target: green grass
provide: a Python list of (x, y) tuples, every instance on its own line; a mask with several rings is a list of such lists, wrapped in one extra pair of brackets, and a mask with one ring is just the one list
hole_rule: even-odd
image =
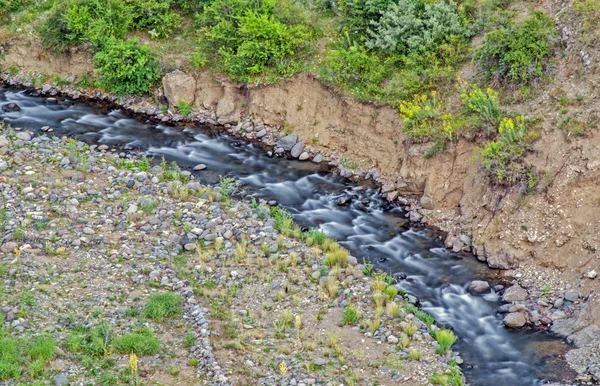
[(154, 355), (159, 351), (161, 342), (155, 337), (153, 330), (147, 328), (142, 329), (118, 338), (114, 342), (114, 351), (121, 354), (128, 354), (132, 352), (140, 356)]
[(169, 292), (165, 293), (153, 295), (144, 308), (143, 315), (148, 318), (154, 320), (162, 320), (174, 316), (179, 315), (182, 311), (183, 300), (181, 296)]
[(457, 339), (456, 335), (450, 330), (443, 329), (432, 334), (438, 343), (437, 353), (442, 355), (446, 353), (451, 347)]
[(10, 337), (0, 338), (0, 380), (5, 380), (19, 377), (22, 371), (22, 367), (20, 363), (21, 349), (19, 346), (19, 342), (17, 339)]
[(343, 324), (346, 325), (357, 325), (360, 319), (360, 314), (358, 310), (354, 304), (349, 304), (344, 308), (343, 315)]

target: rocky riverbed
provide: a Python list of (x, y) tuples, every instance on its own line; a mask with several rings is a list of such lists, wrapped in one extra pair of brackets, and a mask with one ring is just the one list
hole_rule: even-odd
[[(15, 346), (0, 367), (0, 376), (8, 385), (44, 379), (54, 384), (207, 384), (216, 385), (257, 383), (294, 385), (325, 384), (426, 384), (430, 382), (462, 382), (455, 364), (463, 361), (451, 351), (438, 355), (439, 345), (433, 337), (439, 329), (411, 304), (417, 300), (398, 291), (385, 275), (364, 276), (370, 270), (321, 233), (302, 234), (284, 213), (259, 202), (233, 199), (236, 183), (224, 178), (217, 189), (200, 185), (190, 174), (172, 165), (126, 155), (104, 146), (89, 146), (71, 139), (41, 136), (4, 126), (0, 134), (0, 218), (4, 236), (0, 250), (3, 350)], [(164, 312), (156, 305), (171, 299)], [(131, 351), (140, 359), (133, 366)]]

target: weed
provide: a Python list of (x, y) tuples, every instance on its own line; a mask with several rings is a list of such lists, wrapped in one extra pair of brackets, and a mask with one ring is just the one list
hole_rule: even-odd
[(443, 329), (432, 334), (438, 343), (437, 353), (442, 355), (446, 353), (455, 342), (457, 338), (451, 330)]
[(157, 353), (160, 347), (160, 341), (155, 336), (153, 331), (148, 328), (144, 328), (116, 339), (114, 342), (114, 346), (115, 352), (123, 354), (128, 354), (132, 352), (140, 356), (153, 355)]
[(343, 314), (343, 321), (344, 325), (357, 325), (360, 319), (360, 314), (357, 308), (353, 303), (349, 303), (344, 309)]
[(148, 318), (154, 320), (160, 320), (180, 314), (182, 311), (183, 298), (182, 300), (181, 296), (168, 292), (167, 293), (157, 294), (153, 295), (144, 308), (143, 315)]

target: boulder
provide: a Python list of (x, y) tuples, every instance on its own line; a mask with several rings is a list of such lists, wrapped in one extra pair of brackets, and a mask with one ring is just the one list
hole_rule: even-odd
[(17, 104), (13, 103), (9, 103), (2, 106), (2, 110), (5, 112), (15, 112), (20, 110), (20, 108)]
[(295, 134), (290, 134), (280, 139), (277, 143), (277, 148), (281, 148), (285, 151), (291, 151), (298, 139), (297, 135)]
[(302, 153), (304, 149), (304, 144), (300, 143), (296, 143), (292, 148), (290, 152), (291, 156), (295, 158), (298, 158)]
[(468, 288), (470, 293), (477, 294), (481, 294), (490, 292), (490, 288), (489, 284), (485, 281), (477, 280), (475, 280), (470, 283), (469, 288)]
[(526, 323), (527, 321), (525, 313), (521, 312), (513, 312), (515, 313), (510, 313), (505, 316), (503, 320), (503, 322), (507, 327), (514, 328), (518, 328), (523, 327)]
[(526, 290), (518, 285), (519, 284), (516, 284), (510, 287), (511, 288), (506, 289), (502, 297), (505, 302), (522, 301), (526, 300), (526, 299), (528, 295)]
[(162, 80), (163, 92), (168, 102), (171, 107), (176, 106), (180, 102), (184, 102), (190, 104), (194, 103), (194, 97), (196, 85), (196, 81), (194, 77), (179, 70), (176, 70), (164, 76)]

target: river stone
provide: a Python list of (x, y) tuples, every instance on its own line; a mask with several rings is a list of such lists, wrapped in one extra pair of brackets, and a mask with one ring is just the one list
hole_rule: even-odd
[(15, 112), (21, 110), (19, 106), (17, 104), (13, 103), (9, 103), (7, 104), (2, 106), (2, 110), (5, 112)]
[(294, 146), (296, 143), (298, 138), (296, 134), (290, 134), (280, 139), (277, 143), (277, 147), (281, 148), (285, 151), (291, 151)]
[(260, 138), (259, 139), (265, 136), (267, 133), (266, 129), (263, 128), (263, 129), (257, 132), (256, 134), (256, 138)]
[(563, 306), (564, 302), (563, 298), (559, 298), (557, 299), (556, 299), (553, 306), (555, 307), (553, 308), (559, 308)]
[(16, 134), (16, 137), (25, 141), (30, 141), (31, 139), (31, 137), (29, 133), (25, 132), (20, 132)]
[(579, 297), (578, 293), (573, 291), (570, 291), (566, 292), (564, 297), (566, 301), (567, 300), (573, 302), (575, 302)]
[(515, 284), (509, 288), (505, 290), (505, 291), (502, 298), (506, 302), (520, 301), (524, 301), (527, 297), (527, 291), (521, 287), (517, 284)]
[(323, 160), (323, 156), (321, 154), (317, 154), (312, 160), (313, 163), (321, 163)]
[(318, 357), (313, 360), (313, 364), (316, 366), (323, 366), (327, 364), (327, 360), (319, 357)]
[(485, 281), (475, 280), (470, 283), (469, 288), (469, 292), (470, 292), (474, 294), (481, 294), (490, 292), (490, 288), (489, 284)]
[(513, 312), (515, 313), (510, 313), (505, 316), (503, 320), (504, 324), (508, 327), (515, 328), (523, 327), (526, 323), (526, 317), (524, 313), (522, 312)]
[(290, 153), (292, 157), (297, 158), (301, 155), (304, 149), (304, 144), (302, 143), (296, 143), (292, 148)]
[(196, 165), (193, 169), (195, 171), (200, 171), (205, 169), (208, 167), (204, 164), (200, 164)]
[(68, 378), (65, 373), (60, 373), (53, 376), (53, 379), (55, 386), (60, 386), (67, 385), (69, 382)]
[(298, 159), (302, 161), (306, 160), (310, 157), (308, 152), (304, 152), (301, 154), (300, 155)]
[(420, 222), (423, 217), (418, 211), (414, 210), (409, 212), (409, 220), (412, 222)]
[(347, 264), (351, 266), (354, 266), (358, 264), (358, 262), (357, 258), (351, 255), (349, 255), (347, 260)]

